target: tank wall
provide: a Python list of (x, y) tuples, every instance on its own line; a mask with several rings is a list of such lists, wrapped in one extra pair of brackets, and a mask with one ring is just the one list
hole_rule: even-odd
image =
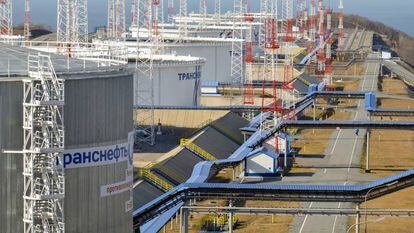
[[(199, 105), (201, 93), (200, 90), (200, 77), (202, 77), (202, 71), (206, 69), (200, 64), (192, 64), (188, 65), (181, 65), (155, 68), (154, 75), (154, 105), (181, 106), (190, 106)], [(142, 76), (138, 76), (135, 72), (135, 78), (139, 79), (135, 84), (137, 89), (137, 85), (142, 85), (147, 87), (150, 81)], [(149, 99), (150, 92), (141, 92), (140, 96), (145, 96), (145, 99)], [(136, 100), (135, 103), (139, 105), (144, 105), (149, 104)]]
[(23, 191), (23, 177), (22, 173), (23, 167), (23, 158), (21, 154), (6, 154), (1, 152), (4, 150), (22, 150), (23, 134), (22, 124), (23, 120), (22, 113), (22, 109), (23, 86), (21, 81), (11, 82), (4, 82), (0, 81), (0, 208), (0, 220), (1, 232), (8, 233), (23, 232), (23, 224), (22, 220), (23, 214), (23, 201), (22, 197)]
[[(69, 80), (65, 82), (65, 130), (66, 150), (77, 149), (81, 151), (95, 151), (102, 147), (116, 145), (128, 142), (128, 134), (133, 128), (133, 112), (132, 107), (133, 95), (132, 74), (123, 77), (79, 80)], [(129, 160), (120, 162), (98, 166), (92, 164), (88, 167), (76, 168), (66, 168), (66, 191), (65, 204), (66, 232), (93, 232), (97, 233), (114, 232), (132, 232), (132, 211), (126, 211), (126, 203), (131, 200), (130, 190), (104, 197), (101, 190), (104, 186), (126, 181), (129, 167)]]
[[(73, 150), (84, 151), (101, 151), (106, 148), (113, 148), (117, 146), (124, 146), (125, 154), (131, 138), (129, 133), (133, 130), (133, 75), (124, 73), (117, 76), (96, 78), (96, 75), (89, 77), (65, 81), (65, 103), (64, 112), (65, 134), (65, 160), (67, 154)], [(73, 167), (66, 167), (65, 174), (66, 195), (65, 200), (65, 214), (66, 232), (89, 232), (93, 233), (132, 232), (132, 211), (128, 204), (132, 204), (132, 182), (128, 182), (131, 176), (131, 164), (129, 158), (117, 160), (112, 159), (108, 164), (92, 163), (82, 167), (72, 161)], [(23, 178), (22, 174), (23, 162), (21, 154), (2, 154), (0, 149), (0, 220), (1, 232), (10, 233), (23, 232), (23, 197)], [(10, 150), (21, 150), (23, 146), (22, 111), (23, 84), (21, 81), (15, 82), (0, 82), (0, 148)], [(108, 192), (107, 187), (116, 187), (122, 184), (123, 189), (119, 192)], [(109, 160), (109, 150), (105, 150), (105, 160)]]
[(206, 62), (202, 74), (202, 81), (213, 81), (226, 82), (231, 81), (231, 43), (223, 44), (218, 44), (214, 45), (214, 43), (210, 45), (191, 46), (185, 47), (186, 46), (175, 47), (169, 48), (170, 53), (174, 51), (179, 55), (187, 56), (189, 54), (196, 57), (201, 57), (206, 58)]

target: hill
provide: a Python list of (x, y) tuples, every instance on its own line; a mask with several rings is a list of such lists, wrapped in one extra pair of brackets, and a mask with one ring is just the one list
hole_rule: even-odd
[(378, 34), (386, 36), (388, 40), (387, 43), (398, 55), (404, 61), (414, 67), (414, 38), (405, 33), (401, 31), (388, 26), (380, 22), (373, 21), (364, 17), (356, 15), (345, 15), (344, 20), (344, 24), (345, 28), (353, 28), (357, 25), (367, 29), (375, 32)]

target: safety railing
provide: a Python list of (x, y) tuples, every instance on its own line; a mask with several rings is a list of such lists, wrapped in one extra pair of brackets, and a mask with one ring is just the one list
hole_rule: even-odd
[(171, 170), (166, 167), (159, 164), (156, 164), (151, 167), (152, 170), (156, 170), (160, 172), (168, 178), (169, 178), (179, 183), (182, 183), (186, 181), (186, 178), (178, 174), (178, 173)]
[(142, 177), (150, 182), (159, 188), (166, 192), (172, 189), (174, 187), (171, 184), (159, 177), (155, 174), (149, 169), (144, 168), (140, 168), (138, 171), (139, 176)]
[(307, 85), (309, 86), (313, 83), (311, 83), (305, 79), (299, 76), (299, 77), (296, 78), (301, 81)]
[[(6, 43), (15, 46), (25, 47), (43, 52), (57, 54), (66, 56), (69, 58), (75, 58), (95, 63), (97, 67), (115, 67), (126, 66), (128, 62), (128, 47), (125, 45), (116, 44), (92, 43), (76, 43), (68, 42), (46, 41), (27, 41), (19, 39), (10, 40), (10, 38), (0, 37), (0, 43)], [(85, 66), (89, 66), (92, 64), (85, 64)]]
[(199, 156), (206, 160), (211, 160), (209, 161), (216, 160), (217, 160), (217, 158), (211, 154), (195, 144), (191, 141), (188, 139), (181, 139), (180, 144), (182, 146), (186, 148), (194, 153)]

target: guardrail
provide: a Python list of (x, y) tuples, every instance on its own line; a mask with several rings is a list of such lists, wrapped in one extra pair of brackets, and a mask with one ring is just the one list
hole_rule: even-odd
[(142, 177), (150, 182), (159, 188), (166, 192), (172, 189), (173, 189), (174, 186), (169, 183), (156, 175), (150, 169), (144, 168), (140, 168), (138, 171), (139, 176)]
[(181, 139), (180, 144), (182, 146), (186, 148), (194, 153), (199, 156), (206, 160), (213, 161), (213, 160), (217, 160), (217, 158), (200, 147), (198, 146), (188, 139)]
[(128, 50), (127, 46), (123, 45), (115, 44), (93, 43), (76, 43), (52, 41), (27, 41), (20, 39), (16, 39), (12, 40), (5, 38), (0, 37), (0, 43), (4, 43), (15, 46), (24, 47), (38, 51), (50, 53), (67, 56), (69, 58), (74, 58), (96, 63), (98, 67), (116, 67), (123, 66), (127, 65), (128, 61)]

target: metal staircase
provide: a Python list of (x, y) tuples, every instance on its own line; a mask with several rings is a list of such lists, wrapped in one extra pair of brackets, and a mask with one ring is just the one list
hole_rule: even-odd
[(24, 228), (24, 233), (41, 232), (52, 232), (61, 233), (65, 232), (64, 213), (65, 180), (64, 175), (63, 161), (64, 139), (64, 123), (63, 119), (64, 97), (64, 81), (56, 76), (52, 63), (49, 56), (39, 54), (37, 55), (29, 55), (28, 60), (28, 67), (29, 79), (24, 80), (23, 118), (24, 142), (23, 152), (24, 164), (23, 172), (24, 180), (24, 210), (23, 214)]

